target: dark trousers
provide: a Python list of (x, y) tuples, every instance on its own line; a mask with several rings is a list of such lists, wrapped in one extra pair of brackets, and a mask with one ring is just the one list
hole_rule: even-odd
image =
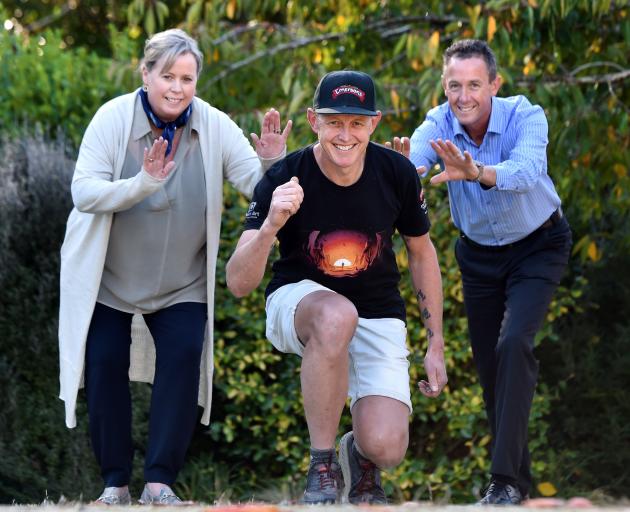
[[(207, 304), (189, 302), (176, 304), (154, 313), (143, 315), (154, 340), (156, 351), (156, 362), (150, 409), (149, 434), (144, 473), (145, 481), (172, 484), (183, 464), (196, 422), (201, 357), (207, 318)], [(129, 376), (132, 315), (97, 303), (92, 317), (87, 340), (85, 367), (85, 384), (92, 446), (106, 487), (129, 485), (133, 456), (131, 399), (129, 385)]]
[(551, 300), (567, 265), (571, 244), (571, 232), (566, 219), (562, 218), (549, 227), (539, 229), (520, 242), (499, 248), (485, 248), (477, 246), (463, 237), (456, 243), (456, 255), (462, 276), (465, 306), (473, 355), (479, 377), (492, 436), (491, 471), (493, 475), (506, 478), (516, 483), (524, 495), (528, 493), (532, 480), (527, 438), (529, 416), (538, 374), (538, 362), (534, 355), (534, 339), (544, 320)]

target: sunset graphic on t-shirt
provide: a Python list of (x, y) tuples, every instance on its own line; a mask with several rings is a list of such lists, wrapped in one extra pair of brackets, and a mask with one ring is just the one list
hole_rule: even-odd
[(356, 231), (341, 230), (325, 233), (314, 231), (309, 235), (306, 251), (313, 264), (320, 270), (329, 276), (340, 277), (355, 276), (368, 268), (380, 253), (382, 245), (382, 238), (380, 234), (369, 234)]

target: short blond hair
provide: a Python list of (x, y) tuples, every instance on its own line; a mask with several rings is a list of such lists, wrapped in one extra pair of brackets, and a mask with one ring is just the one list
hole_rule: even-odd
[(177, 59), (182, 55), (189, 53), (195, 58), (197, 66), (197, 76), (199, 76), (202, 68), (203, 56), (196, 41), (181, 29), (170, 29), (156, 34), (146, 41), (144, 49), (144, 56), (140, 67), (144, 66), (148, 71), (152, 71), (157, 62), (163, 59), (164, 64), (161, 71), (165, 71), (169, 70)]

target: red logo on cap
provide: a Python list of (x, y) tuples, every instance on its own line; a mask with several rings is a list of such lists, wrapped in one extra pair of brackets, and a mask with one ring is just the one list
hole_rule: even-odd
[(365, 98), (366, 93), (360, 89), (354, 86), (350, 85), (343, 85), (336, 88), (332, 91), (332, 99), (334, 100), (339, 96), (345, 94), (350, 94), (356, 96), (363, 103)]

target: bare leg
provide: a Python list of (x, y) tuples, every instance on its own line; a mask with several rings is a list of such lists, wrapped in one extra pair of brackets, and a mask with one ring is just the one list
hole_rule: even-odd
[(376, 466), (383, 469), (396, 466), (402, 461), (407, 449), (409, 437), (408, 431), (409, 419), (409, 408), (404, 403), (392, 398), (374, 395), (364, 397), (357, 401), (352, 410), (355, 445), (362, 455), (373, 462)]
[(326, 291), (317, 291), (306, 296), (298, 305), (295, 316), (295, 326), (299, 338), (305, 346), (302, 363), (301, 381), (305, 412), (312, 448), (327, 449), (334, 447), (336, 434), (348, 391), (348, 346), (354, 334), (358, 321), (358, 314), (353, 304), (341, 295)]

